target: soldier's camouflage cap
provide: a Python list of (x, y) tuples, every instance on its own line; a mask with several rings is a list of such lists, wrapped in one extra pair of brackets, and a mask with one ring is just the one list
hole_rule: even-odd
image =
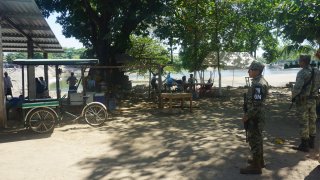
[(257, 61), (253, 61), (249, 67), (249, 69), (256, 70), (260, 70), (262, 72), (265, 66), (261, 63)]

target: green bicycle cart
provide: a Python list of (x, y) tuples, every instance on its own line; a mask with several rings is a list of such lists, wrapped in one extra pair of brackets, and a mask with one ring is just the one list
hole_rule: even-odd
[[(92, 66), (98, 63), (98, 59), (15, 59), (13, 63), (21, 66), (22, 70), (22, 91), (23, 101), (21, 104), (22, 114), (22, 118), (26, 127), (35, 132), (40, 133), (49, 133), (53, 131), (57, 122), (62, 120), (64, 112), (72, 116), (76, 119), (83, 118), (88, 125), (95, 126), (100, 126), (108, 119), (108, 115), (106, 106), (100, 102), (95, 102), (85, 103), (88, 98), (86, 94), (85, 87), (82, 93), (83, 94), (82, 109), (81, 114), (77, 115), (64, 111), (67, 106), (74, 106), (68, 102), (70, 101), (66, 101), (66, 95), (62, 97), (61, 96), (59, 77), (60, 72), (59, 65), (65, 65), (80, 66), (82, 70), (81, 71), (81, 80), (84, 76), (84, 71), (88, 66)], [(38, 66), (41, 65), (55, 66), (56, 82), (56, 98), (31, 98), (25, 97), (25, 72), (24, 74), (25, 67), (32, 66)]]

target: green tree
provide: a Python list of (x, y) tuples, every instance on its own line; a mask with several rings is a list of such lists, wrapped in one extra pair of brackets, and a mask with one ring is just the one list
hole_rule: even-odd
[(27, 54), (25, 53), (20, 52), (16, 53), (9, 53), (3, 58), (6, 59), (7, 62), (10, 63), (14, 60), (17, 59), (25, 59), (27, 58)]
[(283, 0), (278, 3), (276, 14), (277, 25), (286, 40), (291, 40), (293, 46), (299, 45), (308, 40), (310, 44), (319, 48), (320, 40), (320, 18), (319, 13), (320, 11), (319, 0), (294, 0), (296, 1), (288, 0)]
[[(273, 40), (277, 39), (270, 39), (271, 31), (274, 27), (273, 21), (274, 15), (274, 1), (252, 0), (243, 0), (239, 1), (225, 0), (199, 0), (189, 1), (177, 0), (172, 4), (172, 10), (168, 10), (169, 17), (162, 17), (163, 21), (155, 26), (160, 27), (156, 31), (156, 35), (162, 39), (173, 36), (174, 42), (181, 45), (180, 54), (183, 66), (190, 71), (196, 71), (204, 69), (207, 67), (204, 62), (211, 58), (214, 62), (210, 64), (218, 68), (219, 80), (219, 87), (221, 87), (221, 70), (222, 64), (220, 54), (224, 52), (250, 52), (254, 57), (259, 46), (264, 45), (267, 52), (272, 50), (271, 43), (276, 49), (277, 45)], [(221, 88), (219, 92), (221, 93)]]
[[(116, 61), (115, 55), (123, 53), (130, 47), (130, 35), (134, 32), (140, 34), (146, 33), (150, 23), (154, 21), (156, 16), (160, 15), (165, 11), (167, 2), (171, 2), (168, 0), (129, 0), (113, 1), (97, 0), (81, 0), (77, 1), (71, 0), (58, 0), (54, 1), (50, 0), (36, 0), (38, 4), (43, 11), (44, 15), (46, 16), (55, 11), (61, 14), (57, 17), (57, 22), (63, 26), (63, 34), (67, 37), (74, 37), (84, 44), (84, 46), (91, 50), (88, 55), (92, 54), (99, 58), (101, 64), (109, 66), (120, 65)], [(116, 84), (122, 81), (118, 78), (124, 78), (124, 72), (120, 71), (120, 69), (114, 69), (112, 71), (107, 69), (107, 77), (111, 77), (108, 80), (112, 83)]]
[(85, 48), (77, 48), (79, 49), (73, 48), (63, 48), (64, 52), (65, 53), (51, 53), (49, 54), (49, 58), (56, 59), (80, 59), (84, 54), (86, 50)]
[[(8, 53), (5, 57), (5, 59), (8, 61), (6, 62), (11, 62), (16, 59), (27, 59), (27, 53), (23, 52), (17, 52), (15, 53)], [(39, 59), (43, 58), (43, 54), (38, 52), (36, 52), (35, 54), (34, 52), (33, 58), (35, 59)]]
[(158, 16), (152, 25), (154, 28), (154, 32), (153, 30), (154, 35), (164, 42), (164, 44), (168, 45), (168, 49), (170, 52), (171, 62), (169, 63), (173, 63), (174, 55), (173, 56), (173, 51), (177, 49), (176, 45), (179, 45), (179, 35), (178, 35), (180, 31), (179, 26), (180, 19), (178, 17), (179, 15), (177, 14), (178, 10), (177, 5), (177, 1), (173, 0), (169, 2), (171, 3), (167, 3), (167, 8), (163, 16)]
[[(77, 49), (73, 48), (62, 48), (64, 49), (64, 53), (49, 53), (48, 55), (48, 59), (78, 59), (83, 55), (86, 50), (85, 48), (81, 48)], [(8, 53), (5, 57), (5, 59), (9, 62), (11, 62), (16, 59), (27, 59), (27, 53), (23, 52), (17, 52), (13, 53)], [(36, 52), (33, 56), (34, 59), (43, 59), (43, 53)]]
[[(131, 36), (131, 47), (128, 51), (128, 53), (132, 58), (133, 56), (133, 61), (127, 63), (131, 66), (137, 71), (141, 74), (145, 74), (147, 70), (152, 70), (150, 71), (154, 72), (158, 71), (158, 65), (164, 66), (170, 62), (170, 59), (168, 50), (159, 42), (148, 37), (142, 37), (134, 36), (135, 35)], [(134, 68), (135, 67), (140, 67), (138, 68)]]
[(264, 59), (265, 57), (266, 62), (273, 62), (277, 60), (280, 56), (281, 53), (278, 47), (279, 42), (278, 41), (271, 32), (267, 32), (265, 36), (264, 36), (262, 40), (264, 45), (262, 49), (266, 51), (263, 54)]
[(257, 48), (261, 45), (263, 46), (265, 51), (269, 50), (270, 45), (269, 43), (273, 44), (277, 38), (271, 35), (272, 30), (275, 28), (274, 22), (275, 12), (275, 3), (273, 0), (269, 1), (261, 0), (244, 0), (238, 2), (235, 9), (237, 16), (238, 21), (234, 29), (237, 31), (235, 41), (241, 41), (241, 43), (238, 42), (236, 45), (232, 43), (231, 45), (237, 50), (250, 52), (250, 54), (256, 58), (256, 54)]
[(281, 47), (280, 46), (279, 52), (280, 50), (280, 55), (281, 59), (288, 60), (294, 60), (298, 59), (300, 54), (311, 54), (309, 55), (315, 54), (313, 53), (317, 51), (316, 50), (313, 46), (309, 45), (305, 45), (293, 44), (289, 43), (291, 44), (287, 44)]

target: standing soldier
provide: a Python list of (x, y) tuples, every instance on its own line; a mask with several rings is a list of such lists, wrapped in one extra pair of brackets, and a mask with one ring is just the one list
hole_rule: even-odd
[(299, 62), (300, 67), (302, 68), (298, 73), (296, 78), (296, 82), (293, 88), (292, 95), (292, 101), (296, 103), (296, 115), (299, 121), (301, 142), (299, 146), (294, 148), (294, 149), (305, 152), (309, 152), (309, 148), (314, 148), (316, 132), (316, 121), (317, 117), (316, 110), (316, 97), (318, 96), (319, 82), (319, 73), (318, 69), (310, 67), (311, 55), (300, 55)]
[(264, 163), (263, 152), (263, 144), (262, 131), (264, 126), (265, 120), (265, 101), (268, 94), (268, 82), (263, 78), (262, 74), (264, 66), (261, 62), (253, 61), (250, 66), (248, 72), (250, 78), (252, 78), (252, 83), (248, 90), (246, 98), (247, 106), (247, 112), (243, 115), (242, 121), (248, 124), (248, 140), (252, 155), (252, 159), (248, 160), (249, 165), (245, 168), (241, 168), (240, 171), (241, 174), (261, 174), (262, 172), (261, 168), (265, 167)]

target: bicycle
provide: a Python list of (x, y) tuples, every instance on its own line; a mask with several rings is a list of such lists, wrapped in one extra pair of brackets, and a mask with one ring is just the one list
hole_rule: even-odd
[[(73, 120), (77, 120), (84, 117), (86, 123), (92, 126), (97, 127), (102, 125), (108, 119), (108, 115), (106, 106), (99, 102), (93, 102), (87, 103), (87, 101), (90, 96), (86, 96), (85, 91), (81, 93), (75, 93), (82, 96), (82, 100), (79, 105), (82, 107), (81, 113), (77, 115), (66, 110), (69, 106), (71, 109), (73, 105), (70, 102), (70, 96), (64, 95), (62, 98), (60, 94), (59, 76), (57, 75), (56, 78), (57, 86), (56, 84), (57, 99), (46, 98), (38, 99), (24, 98), (24, 94), (22, 95), (21, 110), (22, 108), (22, 117), (24, 121), (25, 126), (35, 132), (40, 133), (49, 133), (53, 131), (57, 122), (62, 122), (63, 118), (68, 115), (74, 118)], [(58, 60), (26, 59), (17, 59), (12, 62), (16, 64), (22, 65), (22, 69), (26, 65), (56, 65), (56, 75), (58, 70), (59, 70), (58, 65), (79, 65), (83, 66), (88, 65), (93, 65), (98, 63), (98, 59), (83, 59), (79, 60), (71, 59)], [(82, 79), (84, 73), (81, 73), (81, 79)], [(24, 85), (24, 81), (21, 82), (23, 83), (22, 88)], [(22, 93), (23, 92), (24, 93), (24, 87)], [(81, 71), (84, 72), (84, 69)], [(24, 75), (21, 76), (24, 78)]]
[[(65, 100), (66, 95), (59, 100), (59, 106), (56, 106), (55, 110), (52, 108), (48, 107), (48, 103), (46, 107), (39, 107), (31, 109), (26, 115), (25, 121), (30, 129), (35, 132), (40, 133), (45, 133), (52, 132), (56, 124), (56, 123), (60, 123), (64, 121), (64, 117), (67, 115), (73, 117), (72, 121), (76, 121), (83, 117), (84, 121), (91, 126), (96, 127), (103, 125), (106, 120), (107, 122), (108, 116), (107, 109), (105, 105), (99, 102), (85, 103), (80, 114), (76, 114), (69, 111), (67, 111), (68, 107), (73, 107), (69, 104), (65, 104)], [(56, 101), (51, 101), (53, 105)], [(88, 97), (83, 97), (86, 98)]]

